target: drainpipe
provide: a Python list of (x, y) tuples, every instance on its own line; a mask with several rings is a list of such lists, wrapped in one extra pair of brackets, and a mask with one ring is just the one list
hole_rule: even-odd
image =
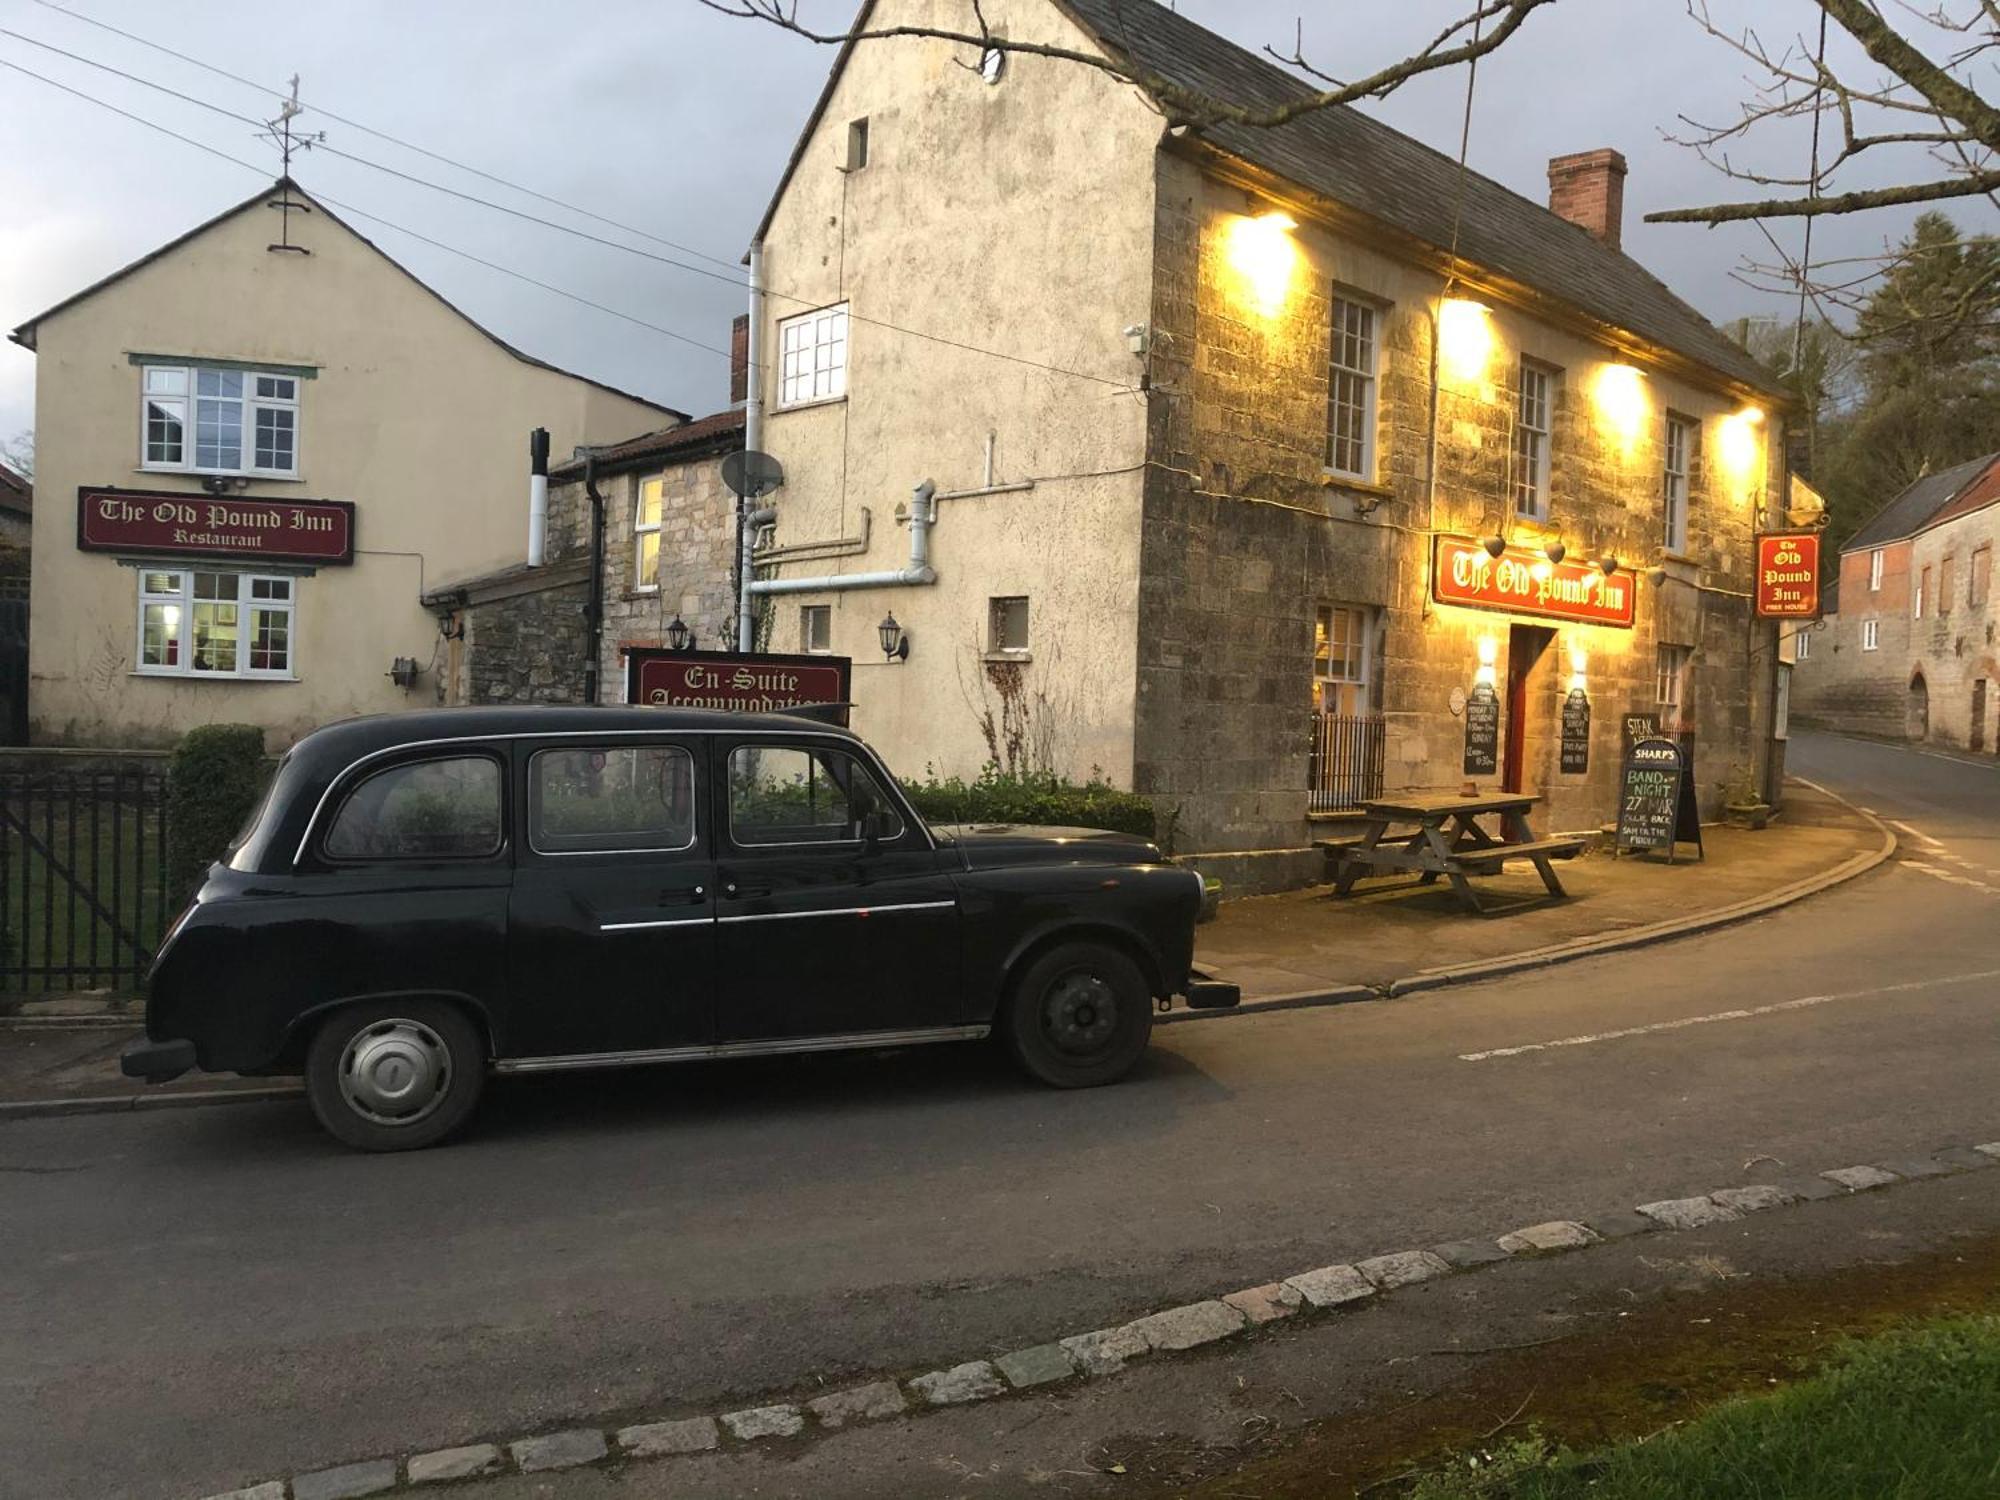
[(836, 592), (868, 588), (928, 585), (936, 582), (937, 575), (929, 559), (929, 532), (936, 519), (936, 486), (928, 479), (915, 487), (909, 511), (910, 559), (907, 567), (895, 570), (804, 578), (747, 580), (744, 585), (744, 599), (761, 596), (814, 592)]
[[(749, 250), (747, 360), (745, 402), (745, 446), (749, 451), (763, 451), (763, 352), (766, 299), (763, 243), (754, 240)], [(750, 513), (747, 501), (739, 496), (737, 532), (738, 593), (737, 645), (740, 651), (752, 651), (755, 643), (754, 601), (751, 587), (754, 570), (752, 546), (756, 529), (775, 520), (775, 511), (767, 507)]]
[(584, 486), (591, 508), (589, 595), (585, 610), (586, 654), (584, 673), (584, 703), (593, 705), (600, 702), (601, 653), (603, 617), (603, 591), (605, 500), (596, 484), (596, 453), (587, 451), (585, 458)]
[(548, 466), (550, 438), (547, 428), (537, 427), (530, 432), (531, 467), (529, 498), (530, 507), (527, 561), (529, 567), (539, 567), (544, 564), (548, 507)]

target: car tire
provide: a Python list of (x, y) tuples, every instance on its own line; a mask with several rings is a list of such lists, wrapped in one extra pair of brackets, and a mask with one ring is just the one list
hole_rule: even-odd
[(1001, 1017), (1003, 1035), (1014, 1055), (1029, 1074), (1049, 1086), (1065, 1088), (1093, 1087), (1115, 1082), (1131, 1071), (1148, 1046), (1153, 1010), (1150, 987), (1137, 964), (1118, 948), (1095, 942), (1068, 942), (1048, 950), (1027, 966), (1010, 989)]
[(342, 1143), (361, 1150), (383, 1152), (419, 1149), (439, 1142), (462, 1126), (472, 1113), (484, 1088), (487, 1057), (482, 1034), (462, 1010), (445, 1001), (411, 999), (371, 1002), (339, 1010), (320, 1023), (307, 1053), (306, 1078), (308, 1099), (321, 1125)]

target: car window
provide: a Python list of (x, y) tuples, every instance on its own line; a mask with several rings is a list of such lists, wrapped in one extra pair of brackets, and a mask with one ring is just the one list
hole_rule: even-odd
[(457, 858), (490, 855), (502, 846), (501, 775), (497, 761), (483, 755), (428, 760), (393, 767), (368, 776), (345, 797), (324, 841), (325, 852), (336, 859)]
[(544, 750), (531, 757), (529, 781), (530, 843), (539, 852), (565, 852), (685, 849), (694, 839), (693, 759), (687, 750), (673, 745), (633, 746)]
[(735, 748), (729, 761), (729, 816), (732, 841), (743, 846), (861, 841), (865, 834), (864, 820), (873, 812), (886, 815), (877, 828), (880, 838), (893, 839), (904, 831), (901, 818), (869, 769), (853, 756), (839, 751), (792, 746), (757, 745)]

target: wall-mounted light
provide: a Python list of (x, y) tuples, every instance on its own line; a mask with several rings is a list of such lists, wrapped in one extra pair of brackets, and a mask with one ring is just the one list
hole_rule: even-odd
[(1495, 686), (1497, 681), (1496, 667), (1498, 650), (1498, 640), (1488, 633), (1477, 638), (1476, 649), (1479, 664), (1475, 673), (1475, 685)]
[(1569, 649), (1571, 672), (1569, 688), (1574, 691), (1587, 691), (1587, 675), (1588, 655), (1587, 648), (1580, 642), (1572, 642)]
[(878, 638), (886, 659), (897, 661), (906, 661), (911, 650), (907, 633), (890, 612), (878, 627)]
[(1718, 430), (1718, 454), (1720, 466), (1725, 476), (1740, 494), (1747, 492), (1758, 467), (1759, 451), (1758, 428), (1765, 418), (1761, 408), (1747, 406), (1721, 420)]
[(1607, 553), (1596, 560), (1596, 565), (1602, 574), (1608, 578), (1616, 574), (1621, 566), (1619, 561), (1615, 555)]
[(1482, 303), (1467, 298), (1447, 297), (1440, 300), (1437, 321), (1439, 365), (1441, 375), (1461, 385), (1475, 384), (1484, 379), (1493, 351), (1494, 338), (1489, 309)]
[(1566, 547), (1559, 537), (1546, 540), (1543, 547), (1543, 554), (1551, 564), (1560, 564), (1566, 556)]
[(1630, 364), (1612, 363), (1600, 367), (1593, 385), (1593, 399), (1601, 424), (1626, 450), (1628, 455), (1646, 428), (1649, 404), (1642, 372)]
[(1227, 233), (1227, 262), (1237, 278), (1240, 297), (1265, 318), (1276, 317), (1285, 308), (1300, 255), (1291, 233), (1298, 225), (1289, 214), (1277, 210), (1255, 216), (1235, 219)]
[(1507, 542), (1504, 534), (1497, 533), (1482, 540), (1482, 546), (1489, 556), (1497, 560), (1504, 555), (1507, 548)]
[(694, 634), (677, 613), (674, 618), (664, 629), (665, 644), (670, 651), (679, 652), (689, 649), (694, 639)]
[(1664, 567), (1657, 565), (1646, 572), (1646, 581), (1655, 588), (1662, 587), (1667, 580), (1669, 576)]

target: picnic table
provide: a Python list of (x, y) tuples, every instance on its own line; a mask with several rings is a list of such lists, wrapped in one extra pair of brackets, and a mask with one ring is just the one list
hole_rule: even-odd
[[(1551, 897), (1567, 896), (1552, 867), (1552, 860), (1572, 858), (1582, 850), (1584, 839), (1573, 837), (1536, 839), (1528, 816), (1540, 798), (1520, 793), (1469, 796), (1440, 793), (1417, 793), (1375, 799), (1361, 804), (1368, 823), (1359, 841), (1340, 851), (1335, 894), (1345, 897), (1363, 875), (1397, 872), (1418, 873), (1420, 884), (1432, 884), (1441, 876), (1449, 880), (1458, 898), (1474, 913), (1485, 912), (1471, 881), (1500, 873), (1511, 860), (1531, 860)], [(1487, 818), (1498, 819), (1497, 832), (1481, 824)], [(1417, 825), (1407, 833), (1399, 825)]]

